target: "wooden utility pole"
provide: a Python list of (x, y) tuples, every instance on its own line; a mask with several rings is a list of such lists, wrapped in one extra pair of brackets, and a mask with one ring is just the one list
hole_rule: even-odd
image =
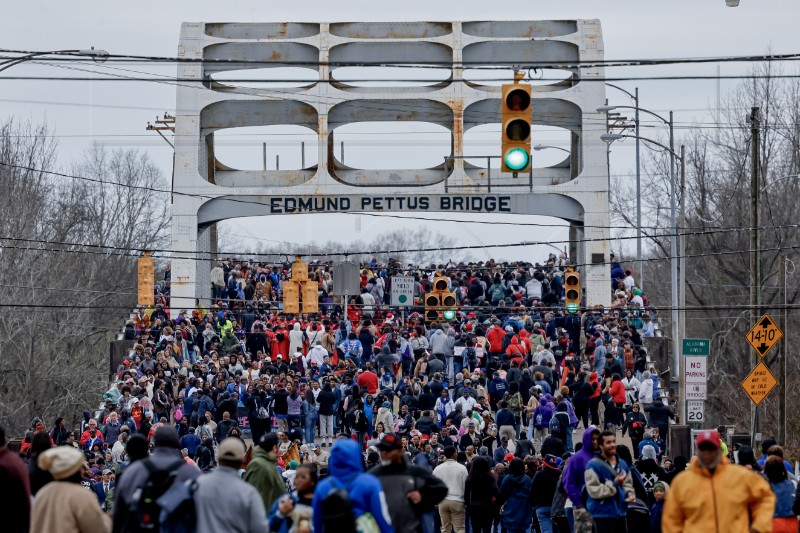
[[(760, 141), (760, 107), (753, 107), (748, 118), (751, 126), (751, 218), (750, 241), (750, 291), (751, 323), (755, 323), (761, 315), (760, 306), (761, 298), (760, 289), (761, 277), (760, 272), (759, 203)], [(756, 442), (756, 435), (758, 431), (758, 410), (755, 402), (751, 407), (751, 445), (755, 450)], [(759, 355), (753, 350), (751, 366), (755, 367), (759, 362)]]

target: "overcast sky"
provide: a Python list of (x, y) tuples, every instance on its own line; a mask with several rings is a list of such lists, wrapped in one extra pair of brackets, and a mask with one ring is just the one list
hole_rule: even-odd
[[(176, 56), (181, 21), (221, 22), (483, 20), (532, 20), (596, 18), (602, 22), (606, 59), (659, 58), (747, 55), (800, 52), (797, 36), (798, 0), (742, 0), (738, 9), (725, 7), (725, 0), (623, 1), (511, 2), (407, 0), (395, 3), (358, 1), (236, 2), (187, 1), (115, 3), (35, 1), (4, 3), (0, 26), (0, 48), (28, 50), (49, 50), (97, 47), (115, 54)], [(171, 147), (144, 126), (156, 116), (175, 109), (175, 87), (166, 83), (122, 82), (18, 81), (1, 79), (5, 76), (86, 76), (51, 64), (29, 63), (0, 73), (0, 116), (47, 121), (59, 139), (61, 163), (66, 167), (94, 141), (112, 148), (136, 148), (147, 152), (168, 177), (171, 173)], [(366, 239), (373, 232), (387, 229), (416, 227), (424, 222), (351, 215), (306, 215), (281, 218), (278, 230), (274, 219), (239, 219), (222, 223), (223, 230), (242, 242), (260, 238), (293, 242)], [(351, 129), (346, 138), (346, 164), (354, 166), (374, 166), (408, 163), (411, 168), (437, 165), (449, 145), (446, 134), (430, 125), (406, 125), (378, 130), (372, 125), (365, 129)], [(711, 80), (687, 81), (627, 81), (618, 83), (630, 91), (639, 86), (642, 106), (660, 113), (674, 110), (678, 129), (714, 121), (718, 82)], [(299, 136), (285, 135), (297, 131), (256, 129), (217, 138), (219, 159), (237, 168), (261, 168), (261, 141), (269, 142), (269, 168), (274, 168), (276, 155), (280, 155), (282, 169), (299, 157)], [(564, 241), (567, 230), (549, 227), (514, 230), (508, 226), (439, 222), (434, 227), (465, 244), (482, 244), (520, 240)], [(680, 65), (606, 71), (606, 76), (716, 75), (716, 65), (688, 66)], [(612, 173), (633, 174), (633, 141), (612, 144)], [(152, 74), (175, 75), (175, 66), (107, 64), (99, 67), (85, 66), (98, 72), (139, 76), (109, 67), (124, 68)], [(549, 252), (545, 247), (488, 250), (493, 258), (540, 260)], [(466, 139), (468, 153), (480, 154), (499, 146), (496, 133), (483, 130)], [(551, 129), (535, 129), (533, 143), (566, 146), (567, 134)], [(557, 223), (557, 218), (485, 215), (480, 220), (492, 220)], [(535, 153), (536, 166), (546, 166), (560, 161), (559, 151), (548, 150)], [(730, 63), (721, 65), (722, 76), (742, 73), (748, 65)], [(610, 88), (607, 95), (612, 104), (630, 104), (624, 95)], [(614, 243), (612, 248), (633, 251), (633, 242)], [(723, 95), (736, 81), (721, 81)], [(655, 137), (659, 133), (653, 127), (642, 134)], [(447, 218), (471, 218), (448, 214)]]

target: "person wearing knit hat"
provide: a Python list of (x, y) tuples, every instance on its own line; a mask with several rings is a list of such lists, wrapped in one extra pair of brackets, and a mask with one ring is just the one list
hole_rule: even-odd
[(87, 490), (81, 485), (85, 464), (84, 454), (71, 446), (60, 446), (41, 453), (38, 458), (39, 467), (50, 472), (55, 480), (46, 485), (38, 492), (31, 511), (31, 531), (49, 531), (89, 533), (110, 531), (111, 527), (111, 520), (99, 507), (95, 493)]
[(663, 511), (664, 502), (669, 492), (669, 484), (665, 481), (659, 481), (655, 483), (653, 490), (653, 494), (655, 501), (651, 507), (651, 533), (661, 533), (661, 522)]

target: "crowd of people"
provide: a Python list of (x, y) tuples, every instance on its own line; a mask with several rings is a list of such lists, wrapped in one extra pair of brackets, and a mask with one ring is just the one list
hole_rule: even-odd
[[(717, 431), (704, 432), (696, 438), (697, 457), (670, 457), (667, 442), (670, 419), (676, 418), (656, 370), (649, 361), (642, 337), (653, 336), (655, 316), (630, 271), (612, 263), (613, 306), (566, 313), (562, 280), (568, 259), (551, 255), (544, 264), (486, 263), (404, 268), (391, 259), (384, 266), (375, 259), (362, 266), (361, 293), (344, 307), (334, 304), (330, 264), (312, 264), (308, 276), (319, 283), (320, 315), (285, 315), (279, 306), (285, 268), (248, 262), (223, 262), (211, 271), (215, 299), (207, 309), (169, 309), (169, 270), (156, 289), (159, 303), (152, 309), (140, 309), (126, 326), (126, 337), (135, 342), (97, 411), (86, 410), (76, 429), (59, 417), (51, 427), (35, 419), (19, 450), (7, 447), (0, 433), (0, 488), (14, 531), (268, 531), (284, 533), (330, 531), (452, 533), (727, 531), (797, 531), (794, 479), (781, 447), (769, 441), (760, 465), (751, 449), (728, 450)], [(404, 317), (388, 304), (392, 274), (414, 275), (417, 304), (440, 274), (458, 298), (459, 311), (452, 321), (425, 322), (419, 304)]]

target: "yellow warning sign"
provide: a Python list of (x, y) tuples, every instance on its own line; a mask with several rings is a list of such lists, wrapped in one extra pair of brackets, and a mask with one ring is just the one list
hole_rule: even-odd
[(783, 332), (777, 325), (769, 314), (765, 313), (757, 322), (755, 326), (747, 333), (746, 338), (749, 343), (756, 351), (760, 357), (764, 357), (769, 350), (782, 338)]
[(776, 379), (764, 362), (760, 362), (744, 380), (741, 384), (745, 391), (756, 405), (759, 405), (769, 393), (778, 383)]

